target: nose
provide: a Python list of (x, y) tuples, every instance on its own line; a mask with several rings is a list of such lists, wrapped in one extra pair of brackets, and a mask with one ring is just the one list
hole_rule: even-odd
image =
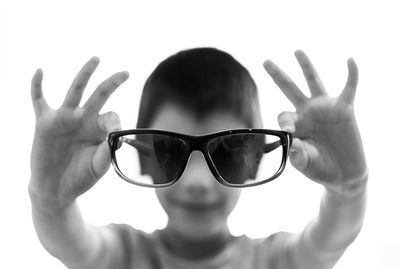
[(204, 195), (210, 191), (214, 186), (216, 181), (207, 164), (204, 156), (201, 151), (195, 150), (191, 154), (184, 172), (183, 173), (180, 180), (178, 181), (181, 185), (181, 187), (192, 195)]

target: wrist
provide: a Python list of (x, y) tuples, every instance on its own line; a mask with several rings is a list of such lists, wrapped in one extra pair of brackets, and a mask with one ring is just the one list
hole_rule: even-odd
[(332, 185), (324, 185), (328, 196), (336, 200), (346, 201), (350, 200), (355, 199), (362, 196), (366, 193), (368, 178), (368, 170), (363, 175), (356, 178), (350, 179), (345, 179), (343, 183), (331, 186)]
[(49, 214), (56, 214), (61, 212), (62, 211), (74, 202), (75, 201), (65, 202), (67, 201), (62, 201), (56, 197), (58, 196), (53, 194), (49, 195), (44, 192), (39, 190), (40, 188), (35, 187), (33, 183), (32, 184), (32, 180), (28, 187), (28, 191), (31, 202), (32, 210), (34, 210), (38, 212)]

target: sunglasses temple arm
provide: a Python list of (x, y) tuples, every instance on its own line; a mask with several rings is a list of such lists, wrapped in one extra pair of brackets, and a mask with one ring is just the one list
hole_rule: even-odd
[(124, 142), (129, 145), (135, 148), (145, 155), (146, 156), (150, 156), (151, 154), (151, 148), (148, 144), (141, 141), (135, 140), (136, 139), (131, 139), (124, 137), (122, 137), (121, 136), (120, 141)]
[(278, 141), (271, 143), (265, 144), (264, 147), (264, 153), (268, 153), (272, 151), (281, 146), (281, 142), (279, 139)]

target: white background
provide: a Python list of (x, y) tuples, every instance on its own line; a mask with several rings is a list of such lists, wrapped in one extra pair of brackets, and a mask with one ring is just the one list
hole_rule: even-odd
[[(294, 109), (261, 67), (265, 58), (275, 61), (306, 91), (306, 85), (293, 54), (300, 47), (310, 56), (331, 95), (339, 94), (345, 83), (347, 74), (346, 59), (353, 56), (359, 66), (360, 76), (355, 108), (370, 168), (369, 205), (362, 232), (337, 265), (335, 269), (366, 268), (400, 268), (398, 257), (400, 251), (399, 182), (399, 116), (398, 101), (400, 66), (399, 40), (400, 12), (394, 1), (173, 1), (2, 1), (0, 8), (0, 72), (1, 146), (0, 215), (0, 268), (65, 268), (42, 248), (33, 229), (27, 187), (30, 177), (29, 158), (34, 128), (34, 116), (30, 100), (30, 79), (37, 67), (44, 69), (44, 93), (50, 105), (55, 108), (60, 105), (71, 81), (81, 65), (94, 55), (100, 56), (101, 63), (87, 89), (85, 99), (100, 81), (116, 71), (128, 70), (132, 76), (110, 99), (103, 111), (113, 110), (119, 113), (124, 128), (135, 128), (140, 93), (145, 79), (161, 60), (182, 49), (201, 46), (210, 46), (225, 50), (230, 53), (251, 71), (259, 88), (264, 124), (266, 128), (278, 128), (276, 117), (281, 111)], [(289, 166), (282, 176), (273, 183), (244, 190), (240, 202), (229, 220), (232, 233), (260, 237), (282, 230), (299, 232), (317, 212), (322, 188), (306, 178)], [(166, 218), (155, 197), (153, 190), (129, 185), (118, 178), (111, 169), (94, 188), (80, 198), (81, 208), (87, 221), (99, 225), (115, 222), (127, 223), (149, 232), (166, 224)]]

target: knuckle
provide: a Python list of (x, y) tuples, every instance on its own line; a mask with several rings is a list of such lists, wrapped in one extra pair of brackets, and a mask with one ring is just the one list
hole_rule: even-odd
[(31, 83), (32, 87), (37, 88), (41, 86), (41, 81), (39, 80), (35, 77), (31, 80)]
[(100, 98), (104, 98), (104, 97), (108, 96), (108, 89), (107, 84), (102, 83), (102, 84), (99, 85), (95, 92), (95, 95)]
[(284, 75), (282, 74), (278, 74), (276, 78), (279, 83), (280, 83), (282, 87), (289, 87), (291, 85), (291, 81)]
[(104, 88), (99, 88), (99, 90), (97, 92), (98, 96), (101, 98), (107, 97), (108, 95), (108, 90), (105, 86)]
[(84, 88), (85, 87), (85, 83), (81, 81), (80, 81), (76, 83), (74, 87), (76, 90), (80, 90)]
[(309, 71), (308, 69), (308, 73), (307, 71), (305, 75), (306, 80), (311, 81), (317, 80), (316, 79), (317, 77), (314, 71), (310, 69)]

